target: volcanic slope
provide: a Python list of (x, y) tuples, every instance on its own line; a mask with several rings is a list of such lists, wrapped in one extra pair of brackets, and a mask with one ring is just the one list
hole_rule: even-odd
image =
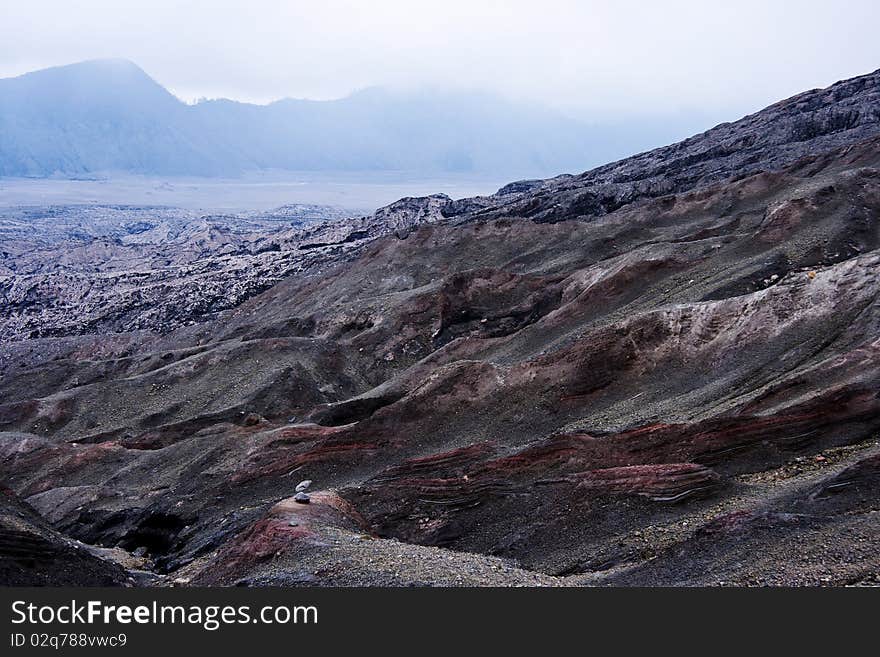
[[(644, 179), (671, 181), (668, 193), (634, 187), (612, 204), (571, 204), (571, 193), (595, 195), (600, 173), (516, 186), (494, 197), (450, 202), (428, 221), (373, 240), (317, 273), (298, 273), (208, 321), (171, 331), (22, 339), (1, 347), (0, 470), (7, 485), (59, 531), (85, 543), (143, 555), (159, 578), (194, 584), (473, 584), (479, 585), (782, 584), (876, 584), (880, 578), (880, 146), (877, 98), (880, 76), (875, 74), (796, 97), (717, 131), (733, 145), (685, 162), (672, 157), (682, 144), (608, 166), (622, 172), (641, 167)], [(314, 481), (308, 506), (292, 501), (297, 481)], [(684, 143), (706, 146), (706, 134)]]

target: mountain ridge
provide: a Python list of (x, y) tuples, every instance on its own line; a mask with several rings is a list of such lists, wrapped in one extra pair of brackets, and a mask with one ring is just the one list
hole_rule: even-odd
[[(553, 220), (553, 216), (569, 216), (581, 209), (585, 215), (594, 216), (641, 198), (655, 197), (720, 181), (732, 175), (746, 176), (755, 171), (779, 169), (802, 157), (872, 136), (880, 131), (880, 69), (871, 73), (838, 82), (828, 87), (803, 92), (732, 122), (723, 123), (686, 139), (609, 163), (576, 175), (563, 175), (540, 181), (531, 181), (526, 196), (535, 207), (501, 206), (500, 211), (521, 214), (540, 220)], [(556, 208), (549, 211), (535, 200), (542, 194), (553, 195)]]
[(133, 63), (126, 60), (92, 60), (0, 80), (0, 176), (47, 177), (121, 171), (167, 175), (235, 176), (251, 170), (469, 172), (515, 175), (546, 175), (562, 170), (577, 170), (652, 143), (661, 143), (677, 129), (661, 123), (638, 126), (592, 126), (536, 106), (504, 100), (491, 94), (428, 90), (401, 92), (368, 88), (333, 101), (282, 99), (262, 106), (219, 98), (186, 105)]

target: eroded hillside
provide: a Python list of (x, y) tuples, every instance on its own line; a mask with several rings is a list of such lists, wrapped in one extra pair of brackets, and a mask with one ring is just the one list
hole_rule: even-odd
[[(440, 197), (404, 203), (357, 222), (370, 231), (336, 252), (325, 244), (320, 266), (304, 266), (259, 293), (179, 328), (113, 332), (67, 331), (57, 337), (9, 340), (1, 347), (0, 470), (7, 485), (60, 532), (90, 545), (121, 548), (104, 556), (135, 555), (157, 581), (199, 584), (876, 584), (880, 575), (880, 305), (880, 164), (879, 75), (875, 74), (803, 95), (685, 142), (578, 176), (515, 184), (490, 197), (453, 201)], [(312, 479), (309, 504), (293, 501), (296, 485)]]

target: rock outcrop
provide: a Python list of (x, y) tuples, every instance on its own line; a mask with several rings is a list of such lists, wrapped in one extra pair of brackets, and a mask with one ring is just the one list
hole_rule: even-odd
[(134, 580), (121, 565), (100, 555), (100, 551), (63, 536), (56, 531), (28, 505), (24, 503), (9, 490), (0, 488), (0, 581), (6, 586), (115, 586), (132, 585)]

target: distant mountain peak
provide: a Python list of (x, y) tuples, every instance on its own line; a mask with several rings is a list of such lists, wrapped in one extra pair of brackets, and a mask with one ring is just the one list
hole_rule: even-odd
[(7, 80), (31, 80), (48, 78), (71, 77), (80, 78), (84, 76), (119, 77), (127, 77), (131, 79), (140, 78), (161, 86), (140, 67), (130, 60), (123, 58), (102, 58), (81, 61), (74, 63), (50, 67), (26, 73)]
[(88, 67), (106, 69), (104, 70), (126, 71), (139, 72), (145, 74), (142, 68), (132, 61), (126, 58), (118, 57), (111, 57), (107, 58), (95, 58), (74, 63), (58, 68)]
[[(100, 103), (104, 99), (111, 97), (116, 105), (128, 101), (136, 103), (153, 102), (179, 102), (177, 98), (132, 61), (121, 58), (89, 60), (35, 71), (14, 78), (0, 79), (0, 89), (14, 89), (25, 98), (48, 99), (60, 104), (58, 109), (63, 109), (66, 104), (86, 101), (90, 104)], [(119, 92), (124, 89), (124, 94)]]

